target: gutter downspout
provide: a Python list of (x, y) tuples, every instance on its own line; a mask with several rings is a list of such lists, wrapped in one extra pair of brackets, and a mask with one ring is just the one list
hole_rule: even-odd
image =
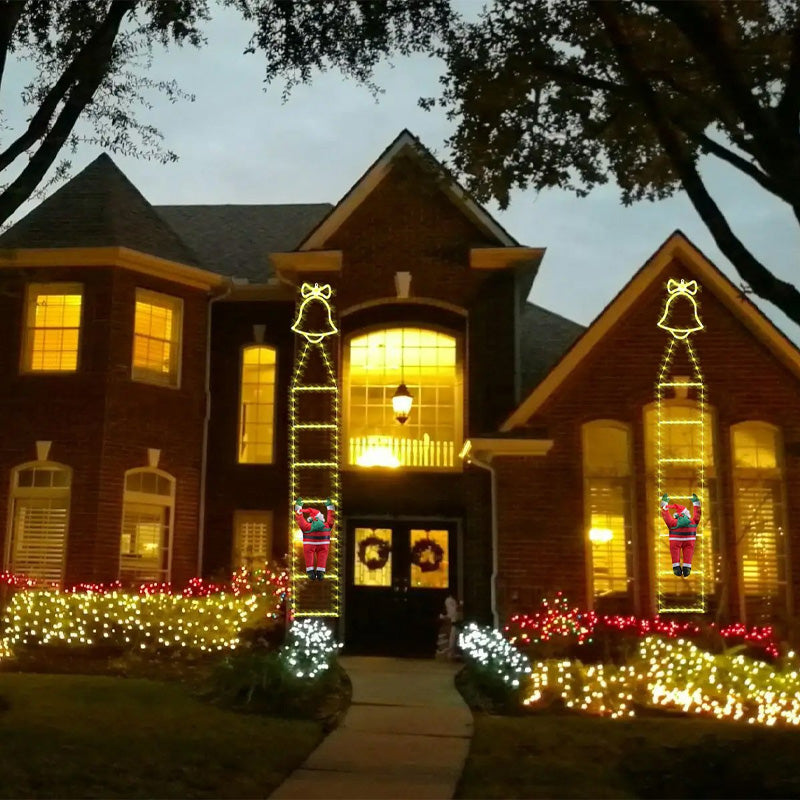
[(497, 606), (497, 583), (499, 568), (498, 541), (498, 515), (496, 497), (496, 476), (495, 467), (488, 462), (483, 461), (470, 454), (468, 458), (468, 462), (486, 470), (490, 473), (492, 520), (491, 526), (492, 532), (492, 572), (490, 582), (490, 604), (494, 630), (500, 630), (499, 612)]
[(202, 567), (204, 550), (205, 530), (206, 495), (208, 448), (208, 441), (211, 407), (210, 379), (211, 363), (211, 341), (213, 306), (216, 302), (223, 300), (230, 295), (234, 287), (234, 279), (226, 278), (226, 291), (210, 298), (208, 305), (206, 348), (205, 380), (204, 391), (205, 409), (201, 461), (201, 480), (199, 504), (197, 576), (202, 578)]

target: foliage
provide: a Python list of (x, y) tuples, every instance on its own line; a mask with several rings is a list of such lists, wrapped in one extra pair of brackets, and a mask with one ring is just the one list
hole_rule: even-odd
[(450, 142), (455, 170), (466, 175), (468, 187), (482, 200), (495, 199), (505, 209), (514, 188), (561, 188), (581, 195), (613, 179), (621, 189), (623, 203), (664, 198), (684, 190), (718, 245), (753, 292), (770, 301), (800, 324), (800, 294), (794, 286), (778, 279), (738, 239), (705, 184), (697, 162), (705, 154), (725, 162), (786, 203), (800, 220), (800, 8), (794, 0), (766, 2), (695, 0), (691, 3), (650, 0), (621, 3), (604, 0), (557, 0), (532, 4), (523, 0), (494, 0), (474, 22), (456, 21), (436, 51), (446, 62), (441, 98), (421, 100), (424, 107), (440, 104), (458, 124)]

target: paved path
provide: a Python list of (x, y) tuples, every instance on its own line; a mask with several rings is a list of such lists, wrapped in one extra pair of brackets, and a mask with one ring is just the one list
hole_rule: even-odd
[(357, 800), (413, 798), (419, 800), (451, 798), (463, 768), (472, 735), (472, 715), (454, 686), (453, 678), (459, 667), (445, 662), (383, 658), (345, 657), (340, 661), (352, 681), (352, 703), (342, 722), (295, 772), (272, 794), (271, 798), (321, 798)]

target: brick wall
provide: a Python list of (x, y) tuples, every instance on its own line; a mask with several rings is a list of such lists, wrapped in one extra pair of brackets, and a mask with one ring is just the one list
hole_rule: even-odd
[[(569, 598), (584, 603), (586, 591), (584, 542), (585, 532), (582, 479), (581, 424), (594, 419), (615, 419), (631, 424), (634, 448), (634, 519), (641, 542), (647, 541), (644, 521), (648, 516), (642, 407), (653, 400), (655, 381), (668, 335), (656, 326), (665, 296), (664, 284), (667, 278), (696, 277), (681, 265), (673, 264), (652, 284), (629, 313), (607, 335), (529, 421), (529, 427), (556, 441), (551, 453), (539, 459), (499, 458), (498, 475), (501, 504), (501, 563), (506, 592), (504, 600), (506, 613), (514, 610), (527, 590), (531, 597), (523, 605), (537, 606), (541, 590), (563, 589)], [(730, 425), (747, 420), (762, 420), (781, 427), (787, 444), (786, 475), (794, 606), (800, 601), (800, 457), (790, 444), (800, 439), (800, 393), (797, 379), (707, 289), (698, 295), (705, 329), (692, 339), (704, 373), (708, 404), (716, 411), (719, 495), (716, 513), (729, 559), (733, 562), (733, 495), (729, 447)], [(651, 610), (650, 560), (647, 546), (637, 548), (639, 582), (636, 588), (640, 609), (647, 614)], [(544, 521), (520, 541), (513, 531), (521, 529), (515, 521), (533, 509)], [(738, 589), (733, 580), (729, 612), (738, 617)]]

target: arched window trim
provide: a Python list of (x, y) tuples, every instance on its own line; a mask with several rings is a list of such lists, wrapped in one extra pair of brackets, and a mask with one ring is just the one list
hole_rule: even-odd
[[(12, 547), (15, 538), (14, 523), (16, 500), (23, 498), (66, 498), (66, 518), (60, 582), (63, 582), (66, 565), (66, 558), (70, 533), (71, 503), (71, 492), (74, 472), (71, 467), (63, 463), (50, 460), (32, 460), (13, 466), (10, 471), (5, 544), (3, 550), (3, 561), (4, 569), (12, 569)], [(40, 467), (62, 470), (68, 474), (68, 482), (67, 486), (51, 487), (22, 487), (18, 485), (19, 474), (25, 470)]]
[[(122, 513), (120, 523), (120, 544), (119, 571), (121, 575), (122, 566), (121, 539), (124, 533), (125, 519), (125, 507), (127, 502), (160, 506), (168, 510), (167, 515), (168, 535), (169, 539), (168, 546), (167, 566), (165, 580), (171, 581), (174, 541), (175, 503), (177, 482), (175, 477), (166, 471), (152, 467), (137, 467), (125, 471), (123, 478), (123, 494)], [(170, 496), (152, 493), (131, 491), (126, 489), (128, 476), (144, 473), (157, 475), (168, 480), (170, 487)]]
[[(276, 426), (277, 412), (279, 366), (280, 356), (278, 347), (274, 344), (268, 343), (249, 342), (240, 346), (239, 350), (238, 371), (238, 394), (237, 425), (236, 429), (234, 463), (240, 466), (261, 466), (275, 463)], [(246, 352), (254, 349), (263, 349), (271, 351), (274, 355), (275, 380), (274, 385), (272, 425), (272, 445), (269, 461), (240, 461), (241, 453), (243, 429), (244, 422), (242, 413), (243, 405), (243, 391), (244, 359)]]
[[(624, 484), (624, 527), (626, 539), (626, 554), (627, 592), (638, 583), (638, 567), (636, 555), (638, 547), (635, 512), (634, 455), (633, 425), (622, 420), (604, 417), (584, 421), (580, 426), (583, 509), (582, 537), (584, 542), (586, 571), (588, 608), (592, 610), (595, 604), (595, 586), (593, 546), (588, 537), (590, 521), (590, 497), (586, 485), (592, 480), (604, 480)], [(627, 448), (627, 473), (623, 475), (609, 475), (587, 469), (586, 459), (588, 435), (591, 429), (611, 428), (625, 433)], [(634, 612), (639, 613), (639, 603), (638, 592), (633, 590)]]
[[(403, 329), (415, 329), (437, 333), (447, 336), (454, 340), (456, 356), (455, 371), (455, 386), (457, 394), (455, 409), (455, 421), (456, 440), (454, 444), (454, 451), (456, 455), (463, 445), (466, 432), (465, 428), (469, 413), (468, 404), (468, 393), (465, 389), (468, 383), (466, 356), (466, 336), (452, 327), (410, 319), (388, 323), (366, 325), (349, 332), (341, 337), (341, 359), (342, 391), (341, 406), (342, 412), (343, 470), (361, 470), (365, 468), (349, 463), (348, 445), (351, 414), (350, 346), (352, 340), (376, 332)], [(457, 456), (452, 467), (403, 466), (399, 469), (408, 472), (419, 472), (434, 471), (438, 473), (463, 471), (463, 462)]]
[[(737, 488), (739, 480), (766, 480), (779, 483), (781, 503), (781, 522), (785, 531), (783, 560), (785, 565), (784, 600), (784, 607), (789, 615), (793, 615), (793, 585), (791, 549), (791, 538), (788, 534), (788, 495), (785, 468), (785, 439), (782, 427), (761, 419), (749, 419), (740, 421), (729, 426), (728, 439), (731, 467), (731, 487), (736, 518), (738, 518), (737, 499)], [(736, 466), (734, 432), (749, 426), (769, 430), (775, 434), (775, 448), (776, 468), (744, 467)], [(746, 623), (748, 614), (744, 570), (741, 556), (740, 525), (734, 525), (734, 544), (736, 555), (736, 575), (739, 591), (739, 611), (741, 619)]]

